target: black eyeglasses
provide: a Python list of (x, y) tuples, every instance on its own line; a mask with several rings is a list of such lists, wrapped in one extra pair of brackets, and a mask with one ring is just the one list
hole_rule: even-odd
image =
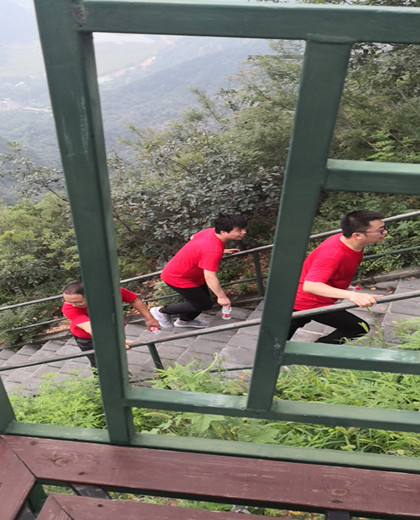
[(374, 233), (385, 234), (387, 231), (385, 227), (382, 227), (377, 230), (373, 231), (367, 231), (361, 232), (364, 234), (370, 233)]

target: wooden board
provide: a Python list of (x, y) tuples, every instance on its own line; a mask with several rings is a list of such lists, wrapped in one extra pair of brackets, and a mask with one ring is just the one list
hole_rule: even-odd
[(46, 481), (69, 482), (107, 487), (117, 487), (146, 494), (182, 497), (210, 501), (223, 501), (234, 504), (246, 503), (277, 508), (308, 509), (323, 511), (348, 511), (360, 514), (393, 515), (398, 518), (419, 518), (420, 506), (420, 475), (342, 467), (212, 455), (54, 440), (50, 439), (35, 439), (13, 436), (4, 436), (6, 443), (37, 477)]
[[(237, 514), (226, 512), (217, 512), (198, 509), (142, 503), (131, 501), (121, 501), (87, 498), (55, 494), (49, 496), (37, 520), (151, 520), (238, 520)], [(248, 520), (260, 520), (262, 516), (250, 515), (245, 515)], [(280, 520), (293, 520), (290, 518), (276, 517)]]
[(1, 437), (0, 440), (0, 516), (2, 520), (14, 520), (24, 503), (29, 492), (35, 483), (35, 477), (25, 466), (5, 442)]

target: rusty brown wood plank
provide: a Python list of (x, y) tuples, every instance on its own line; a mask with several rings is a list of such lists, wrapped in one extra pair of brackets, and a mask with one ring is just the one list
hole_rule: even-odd
[(4, 436), (7, 443), (37, 477), (42, 479), (89, 484), (107, 487), (117, 486), (129, 490), (136, 490), (146, 494), (168, 494), (212, 501), (217, 501), (221, 496), (232, 503), (248, 502), (278, 508), (289, 507), (299, 509), (335, 510), (391, 515), (401, 518), (419, 518), (420, 504), (420, 475), (403, 473), (267, 460), (116, 446), (45, 439), (35, 439), (13, 436)]
[(40, 513), (37, 518), (37, 520), (72, 520), (73, 516), (65, 510), (59, 499), (60, 495), (50, 494), (45, 503)]
[[(108, 500), (66, 495), (53, 494), (47, 500), (37, 520), (151, 520), (238, 520), (237, 514), (228, 512), (217, 512), (205, 510), (165, 505), (160, 505), (127, 501)], [(252, 515), (245, 515), (248, 520), (260, 520), (262, 516)], [(61, 508), (52, 510), (48, 503), (53, 496), (54, 504)], [(280, 520), (293, 520), (289, 517), (276, 517)], [(57, 516), (59, 511), (68, 516)]]
[(15, 454), (7, 445), (4, 440), (0, 438), (0, 508), (2, 520), (14, 520), (22, 507), (28, 494), (35, 482), (35, 478), (32, 474)]

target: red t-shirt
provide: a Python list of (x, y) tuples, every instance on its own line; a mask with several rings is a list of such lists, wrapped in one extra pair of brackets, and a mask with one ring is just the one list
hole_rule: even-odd
[[(91, 338), (92, 336), (77, 325), (84, 322), (89, 321), (88, 311), (87, 307), (82, 308), (76, 307), (66, 302), (62, 305), (62, 312), (66, 318), (70, 319), (70, 332), (75, 336), (81, 338)], [(137, 294), (124, 288), (120, 287), (121, 297), (123, 302), (127, 303), (131, 303), (137, 298)]]
[(304, 292), (302, 288), (304, 281), (321, 282), (333, 287), (346, 290), (349, 286), (359, 265), (363, 258), (363, 251), (354, 251), (346, 245), (340, 240), (341, 233), (332, 236), (323, 241), (304, 261), (298, 286), (294, 308), (296, 310), (304, 310), (334, 304), (338, 299), (320, 296)]
[(184, 288), (198, 287), (205, 284), (204, 270), (217, 272), (224, 252), (225, 246), (224, 242), (217, 237), (214, 228), (207, 228), (195, 234), (191, 240), (181, 248), (171, 260), (166, 265), (161, 273), (161, 277), (163, 281), (175, 287)]

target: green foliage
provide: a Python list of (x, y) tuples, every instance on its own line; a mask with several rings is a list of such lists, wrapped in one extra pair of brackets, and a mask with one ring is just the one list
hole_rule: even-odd
[(65, 202), (66, 198), (64, 194), (64, 180), (63, 173), (56, 168), (50, 167), (37, 166), (34, 161), (27, 157), (20, 142), (13, 141), (8, 143), (8, 153), (4, 154), (0, 154), (0, 177), (13, 177), (18, 182), (14, 185), (18, 195), (23, 199), (28, 198), (37, 200), (44, 194), (49, 192)]
[[(146, 428), (150, 433), (165, 433), (175, 435), (190, 435), (208, 438), (316, 448), (416, 456), (420, 456), (420, 436), (415, 433), (407, 433), (368, 429), (325, 426), (284, 422), (260, 421), (252, 419), (188, 413), (161, 412), (147, 412), (154, 420), (152, 428)], [(339, 404), (418, 411), (420, 407), (420, 381), (419, 376), (382, 373), (335, 370), (301, 367), (283, 370), (277, 384), (276, 397), (285, 400), (320, 402), (331, 404)], [(247, 390), (243, 381), (224, 382), (224, 373), (219, 371), (213, 376), (208, 369), (202, 370), (197, 361), (184, 367), (176, 365), (163, 373), (164, 377), (156, 386), (163, 388), (167, 385), (171, 388), (196, 392), (242, 394)]]
[(395, 324), (395, 339), (398, 343), (395, 348), (406, 350), (420, 350), (420, 319), (416, 318), (412, 318), (414, 319), (397, 322)]
[(176, 390), (210, 393), (231, 393), (230, 382), (226, 380), (226, 376), (225, 372), (221, 367), (221, 360), (216, 356), (213, 363), (207, 367), (203, 368), (200, 360), (194, 360), (186, 365), (181, 365), (177, 363), (164, 370), (159, 371), (161, 378), (155, 381), (153, 386), (157, 388), (170, 388)]
[(61, 382), (56, 380), (56, 374), (52, 373), (44, 376), (45, 382), (41, 384), (38, 395), (11, 394), (10, 398), (17, 420), (30, 423), (60, 425), (62, 426), (103, 429), (105, 424), (98, 382), (95, 376), (81, 379), (76, 372), (66, 380)]
[(10, 346), (19, 343), (30, 343), (42, 330), (43, 326), (32, 326), (28, 328), (28, 325), (34, 325), (44, 320), (46, 321), (50, 320), (51, 315), (58, 305), (50, 303), (39, 306), (28, 306), (11, 309), (4, 311), (0, 314), (0, 338), (6, 345)]
[[(277, 394), (280, 399), (368, 407), (420, 411), (420, 380), (418, 376), (385, 373), (332, 370), (324, 368), (293, 367), (292, 369), (283, 371), (277, 383)], [(289, 423), (278, 423), (279, 434), (277, 441), (281, 444), (297, 446), (309, 446), (319, 448), (413, 456), (420, 457), (420, 436), (415, 433), (407, 433), (368, 429), (321, 426), (317, 425), (302, 425)]]
[(272, 238), (272, 225), (277, 209), (295, 104), (300, 57), (295, 44), (293, 54), (286, 59), (280, 55), (252, 57), (243, 73), (236, 78), (239, 87), (221, 91), (218, 97), (212, 99), (200, 90), (195, 90), (198, 106), (185, 113), (181, 122), (171, 122), (164, 131), (140, 130), (132, 126), (133, 138), (125, 143), (136, 155), (135, 160), (129, 162), (116, 155), (111, 160), (114, 211), (121, 230), (135, 238), (143, 251), (166, 259), (184, 243), (192, 233), (210, 224), (219, 212), (240, 213), (250, 217), (250, 235), (254, 221), (267, 223), (263, 233)]

